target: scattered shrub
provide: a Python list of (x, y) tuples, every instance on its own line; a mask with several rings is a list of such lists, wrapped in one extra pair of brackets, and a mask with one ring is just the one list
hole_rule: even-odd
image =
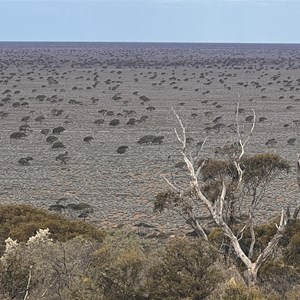
[(56, 136), (51, 136), (51, 135), (47, 137), (46, 140), (47, 143), (51, 143), (51, 144), (58, 140), (58, 137)]
[(53, 134), (59, 134), (63, 132), (64, 130), (65, 132), (65, 128), (61, 126), (57, 126), (59, 127), (55, 127), (52, 131)]
[(23, 139), (21, 138), (27, 137), (26, 133), (22, 132), (15, 132), (11, 134), (10, 137), (12, 139)]
[(99, 125), (103, 124), (105, 122), (104, 119), (98, 119), (94, 121), (94, 124)]
[(51, 148), (54, 149), (66, 148), (65, 147), (65, 145), (63, 143), (58, 141), (59, 142), (54, 142)]
[(83, 141), (87, 143), (90, 143), (94, 138), (91, 136), (87, 136), (85, 137), (84, 137)]
[(30, 165), (30, 161), (34, 160), (33, 159), (32, 157), (28, 156), (29, 157), (20, 158), (18, 161), (19, 164), (23, 166), (28, 166)]
[(117, 148), (117, 153), (122, 154), (123, 154), (127, 151), (128, 147), (129, 146), (124, 145), (126, 146), (121, 146)]
[(49, 129), (42, 129), (41, 131), (41, 135), (42, 134), (46, 135), (50, 133), (52, 131)]
[(154, 135), (146, 135), (144, 136), (137, 141), (138, 144), (147, 144), (153, 142), (153, 141), (155, 137)]
[(40, 122), (42, 122), (45, 118), (43, 116), (39, 116), (35, 118), (35, 121)]
[(109, 125), (112, 126), (116, 126), (120, 124), (120, 121), (118, 119), (114, 119), (110, 121)]

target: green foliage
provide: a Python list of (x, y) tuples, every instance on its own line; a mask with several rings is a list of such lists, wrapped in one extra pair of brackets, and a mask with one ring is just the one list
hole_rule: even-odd
[(300, 275), (298, 271), (293, 267), (286, 265), (282, 259), (275, 259), (277, 260), (267, 261), (260, 269), (258, 275), (258, 279), (261, 286), (263, 286), (265, 290), (269, 291), (275, 291), (283, 297), (285, 293), (291, 290), (291, 288), (300, 285)]
[(265, 153), (263, 154), (258, 154), (251, 156), (247, 156), (243, 157), (241, 163), (241, 167), (244, 171), (243, 180), (245, 184), (259, 185), (264, 182), (268, 182), (277, 176), (281, 172), (290, 172), (290, 166), (289, 162), (279, 156), (279, 155), (271, 153)]
[(285, 236), (283, 238), (280, 243), (281, 245), (285, 247), (289, 245), (290, 242), (294, 235), (298, 234), (300, 231), (300, 219), (295, 219), (297, 220), (289, 220), (289, 221)]
[(158, 193), (156, 196), (154, 203), (154, 211), (162, 212), (164, 210), (168, 208), (172, 205), (180, 202), (180, 198), (179, 194), (173, 191), (170, 190), (166, 190), (168, 191)]
[[(88, 294), (91, 293), (91, 289), (94, 289), (94, 294), (102, 295), (104, 300), (139, 300), (145, 299), (142, 292), (142, 288), (144, 272), (144, 266), (146, 261), (146, 257), (137, 238), (130, 233), (124, 232), (115, 232), (114, 234), (107, 236), (100, 248), (94, 253), (93, 257), (91, 270), (83, 280), (84, 284), (72, 289), (72, 299), (88, 299)], [(102, 299), (101, 297), (94, 299)]]
[(221, 299), (224, 300), (266, 300), (270, 299), (274, 300), (277, 298), (269, 298), (265, 295), (263, 293), (259, 288), (248, 288), (245, 284), (238, 282), (234, 280), (230, 280), (226, 285)]
[(299, 271), (300, 269), (300, 233), (295, 233), (297, 234), (294, 234), (290, 240), (290, 241), (284, 252), (284, 258), (285, 262), (289, 264), (298, 268)]
[(105, 300), (101, 288), (92, 280), (88, 277), (82, 277), (74, 282), (68, 289), (64, 291), (64, 300)]
[(256, 238), (257, 236), (257, 242), (259, 246), (265, 248), (271, 239), (276, 233), (277, 229), (275, 224), (279, 224), (280, 220), (280, 219), (278, 216), (277, 218), (269, 220), (268, 223), (264, 224), (257, 225), (255, 228)]
[(19, 299), (24, 299), (27, 287), (29, 281), (29, 287), (28, 291), (30, 299), (37, 299), (44, 298), (50, 300), (59, 300), (66, 289), (79, 277), (83, 276), (83, 272), (88, 268), (91, 255), (98, 243), (91, 242), (78, 238), (70, 240), (66, 242), (53, 242), (46, 237), (35, 236), (26, 243), (15, 244), (13, 248), (9, 247), (0, 261), (0, 296), (8, 295), (10, 299), (18, 300)]
[[(285, 264), (292, 266), (300, 270), (300, 220), (298, 219), (290, 223), (287, 228), (284, 236), (280, 241), (279, 245), (283, 250), (283, 259)], [(257, 250), (266, 247), (271, 239), (275, 234), (277, 229), (275, 224), (279, 224), (280, 218), (278, 217), (267, 222), (269, 223), (259, 225), (255, 227), (256, 238), (257, 240), (255, 249)], [(244, 238), (245, 247), (249, 246), (250, 242), (250, 235), (248, 231), (245, 231)]]
[(10, 237), (15, 240), (15, 239), (19, 242), (27, 241), (29, 237), (34, 236), (37, 231), (42, 228), (42, 229), (49, 228), (52, 239), (62, 241), (68, 240), (78, 236), (81, 236), (87, 239), (102, 241), (105, 235), (104, 231), (100, 230), (89, 224), (81, 221), (72, 221), (67, 219), (60, 215), (50, 213), (44, 210), (34, 208), (27, 205), (0, 205), (0, 256), (4, 249), (4, 240)]
[(215, 263), (218, 257), (217, 253), (206, 243), (199, 240), (189, 240), (185, 238), (176, 238), (169, 243), (166, 248), (164, 253), (161, 258), (150, 270), (147, 286), (149, 293), (149, 298), (154, 300), (162, 299), (166, 300), (187, 299), (195, 300), (198, 299), (203, 299), (209, 295), (220, 281), (222, 277), (220, 270), (216, 267)]
[(285, 299), (290, 300), (299, 300), (300, 298), (300, 286), (299, 286), (294, 290), (290, 291), (286, 293), (285, 298)]
[(24, 263), (23, 257), (19, 255), (13, 255), (9, 261), (6, 269), (2, 263), (0, 263), (0, 298), (8, 297), (8, 299), (23, 299), (25, 294), (27, 284), (30, 265), (28, 263)]
[[(212, 182), (206, 184), (202, 186), (202, 191), (208, 200), (210, 200), (213, 204), (220, 195), (222, 191), (222, 182), (223, 181), (220, 180)], [(228, 204), (237, 200), (236, 190), (237, 188), (236, 182), (232, 181), (232, 182), (227, 183), (227, 190), (226, 192), (225, 203)], [(225, 211), (228, 207), (226, 205), (225, 207)]]
[[(216, 180), (220, 180), (224, 178), (227, 175), (231, 177), (235, 177), (237, 172), (236, 171), (235, 167), (231, 162), (224, 160), (209, 159), (204, 161), (204, 163), (201, 170), (202, 178), (204, 182), (209, 181)], [(203, 161), (200, 161), (199, 164), (202, 164)]]
[(215, 228), (210, 232), (208, 237), (210, 242), (218, 247), (220, 247), (224, 237), (224, 233), (222, 229), (218, 227), (219, 228)]
[[(253, 259), (256, 259), (263, 249), (265, 249), (272, 238), (276, 233), (277, 229), (275, 224), (279, 224), (279, 218), (274, 218), (276, 219), (269, 220), (269, 222), (265, 224), (261, 224), (254, 227), (255, 237), (256, 235), (256, 240), (254, 250)], [(249, 228), (247, 228), (243, 233), (243, 237), (240, 241), (240, 245), (243, 250), (246, 254), (250, 247), (251, 241), (251, 236)], [(233, 226), (233, 231), (237, 234), (240, 229), (245, 225), (243, 224), (237, 224)]]
[(161, 212), (166, 209), (176, 209), (181, 211), (182, 215), (186, 215), (185, 216), (187, 220), (189, 216), (189, 213), (193, 211), (194, 207), (194, 206), (191, 200), (193, 194), (191, 190), (187, 190), (185, 194), (181, 195), (173, 191), (169, 190), (165, 191), (167, 192), (162, 192), (158, 194), (157, 194), (156, 198), (154, 202), (154, 211), (158, 211)]
[[(250, 156), (243, 156), (240, 162), (241, 167), (244, 172), (243, 177), (243, 184), (247, 187), (257, 187), (263, 183), (269, 182), (277, 176), (281, 172), (290, 172), (290, 165), (287, 161), (276, 154), (270, 153), (265, 153), (263, 154), (258, 154)], [(222, 181), (226, 177), (232, 181), (235, 181), (237, 178), (237, 172), (236, 168), (234, 164), (231, 159), (226, 160), (210, 159), (199, 161), (199, 165), (203, 164), (201, 171), (202, 176), (202, 180), (209, 183)]]
[[(31, 279), (29, 291), (29, 298), (38, 299), (45, 293), (44, 298), (48, 300), (161, 300), (179, 300), (218, 299), (223, 300), (240, 299), (261, 300), (298, 299), (300, 282), (298, 255), (299, 237), (297, 230), (299, 225), (297, 220), (287, 233), (289, 238), (284, 245), (282, 258), (266, 262), (260, 270), (258, 276), (258, 280), (261, 290), (257, 288), (249, 288), (242, 284), (232, 280), (223, 286), (221, 282), (224, 277), (222, 261), (215, 249), (205, 242), (198, 239), (178, 238), (171, 239), (160, 251), (156, 251), (157, 246), (144, 249), (143, 242), (132, 233), (123, 231), (118, 231), (106, 235), (101, 243), (87, 240), (81, 237), (65, 241), (53, 241), (34, 243), (22, 242), (0, 260), (0, 299), (15, 300), (24, 299), (29, 276), (31, 271)], [(273, 234), (276, 219), (269, 223), (255, 227), (258, 247), (263, 248)], [(211, 231), (209, 235), (210, 244), (221, 245), (224, 237), (221, 229), (217, 228)], [(244, 232), (246, 244), (248, 240), (248, 233)], [(256, 256), (260, 249), (256, 248)]]

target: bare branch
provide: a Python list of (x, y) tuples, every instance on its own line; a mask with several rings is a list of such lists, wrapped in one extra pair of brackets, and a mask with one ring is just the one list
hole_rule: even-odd
[(287, 220), (286, 211), (285, 213), (284, 209), (282, 209), (281, 217), (279, 227), (276, 223), (276, 227), (278, 231), (280, 231), (284, 229), (287, 224)]
[(166, 178), (167, 177), (162, 176), (163, 178), (167, 183), (170, 187), (179, 193), (180, 193), (180, 189), (179, 189)]
[(197, 169), (196, 172), (195, 176), (196, 175), (197, 178), (199, 175), (201, 170), (205, 164), (205, 161), (203, 161)]
[(215, 207), (214, 207), (216, 211), (219, 215), (220, 216), (218, 217), (223, 219), (223, 210), (225, 198), (227, 189), (226, 190), (226, 185), (224, 181), (223, 179), (222, 186), (222, 191), (220, 197), (219, 196), (215, 203)]
[[(251, 129), (247, 137), (243, 142), (243, 139), (240, 131), (239, 118), (239, 103), (237, 103), (236, 120), (237, 127), (238, 141), (241, 148), (241, 152), (237, 161), (234, 162), (235, 167), (236, 167), (239, 177), (238, 184), (240, 185), (242, 181), (243, 175), (243, 171), (241, 168), (240, 164), (241, 160), (245, 153), (245, 147), (253, 134), (256, 122), (256, 114), (254, 110), (255, 109), (252, 109), (253, 115), (253, 120)], [(238, 95), (240, 99), (240, 95), (238, 93)]]
[(178, 133), (176, 128), (174, 128), (175, 134), (179, 142), (182, 144), (184, 143), (182, 139), (180, 137)]
[(300, 186), (300, 154), (298, 154), (297, 167), (297, 181), (299, 188)]
[(256, 242), (256, 238), (254, 230), (253, 221), (251, 220), (250, 232), (251, 236), (251, 243), (249, 249), (248, 256), (251, 260), (253, 258), (254, 248)]
[(246, 228), (247, 228), (247, 223), (239, 232), (240, 237), (238, 239), (239, 242), (243, 237), (243, 234)]
[(30, 266), (28, 279), (26, 288), (26, 292), (24, 296), (24, 299), (22, 300), (26, 300), (28, 296), (29, 292), (30, 285), (32, 276), (32, 267), (34, 266)]
[(176, 129), (175, 127), (174, 130), (177, 138), (182, 145), (182, 148), (184, 152), (186, 148), (186, 131), (184, 126), (179, 116), (175, 111), (173, 107), (172, 106), (172, 110), (176, 117), (181, 127), (182, 131), (182, 136), (184, 137), (180, 138)]
[(194, 161), (196, 161), (199, 157), (201, 151), (203, 151), (203, 150), (208, 138), (208, 137), (209, 136), (205, 137), (204, 141), (203, 141), (201, 146), (200, 149), (197, 149), (196, 156), (194, 157)]
[(195, 217), (192, 213), (191, 211), (187, 211), (188, 215), (192, 222), (192, 226), (193, 228), (196, 232), (198, 234), (204, 238), (204, 240), (208, 241), (208, 237), (201, 225), (200, 225)]
[[(236, 117), (237, 133), (239, 140), (241, 140), (240, 128), (239, 123), (239, 101), (237, 104)], [(240, 95), (238, 93), (238, 95), (240, 99)]]
[(300, 210), (300, 204), (297, 204), (299, 205), (295, 208), (292, 218), (294, 220), (296, 220), (299, 214)]
[(283, 236), (286, 229), (287, 223), (287, 216), (284, 210), (282, 210), (280, 223), (279, 226), (276, 223), (277, 230), (276, 234), (275, 234), (262, 253), (259, 255), (254, 264), (256, 269), (257, 271), (260, 267), (274, 251), (278, 244), (280, 240)]
[[(231, 244), (237, 257), (239, 257), (248, 270), (249, 284), (255, 284), (258, 270), (264, 262), (274, 251), (285, 231), (287, 223), (287, 214), (282, 209), (280, 224), (276, 225), (277, 231), (267, 246), (253, 263), (252, 259), (256, 240), (253, 221), (255, 208), (264, 195), (265, 184), (269, 182), (263, 182), (263, 191), (254, 196), (249, 212), (249, 219), (242, 229), (235, 235), (229, 225), (224, 219), (223, 212), (227, 190), (225, 179), (222, 182), (222, 191), (215, 201), (210, 201), (202, 192), (198, 179), (201, 170), (205, 163), (204, 160), (196, 170), (195, 162), (198, 157), (206, 140), (202, 143), (200, 151), (198, 151), (195, 160), (186, 150), (186, 130), (180, 118), (172, 107), (172, 109), (180, 125), (182, 132), (180, 136), (175, 127), (175, 135), (182, 146), (181, 154), (189, 173), (190, 179), (190, 185), (196, 197), (196, 200), (201, 202), (205, 205), (214, 221), (223, 231), (225, 235), (229, 238)], [(253, 116), (253, 121), (249, 134), (244, 134), (241, 130), (239, 122), (239, 103), (237, 103), (237, 108), (236, 117), (238, 141), (240, 148), (240, 153), (234, 155), (238, 156), (234, 162), (239, 177), (238, 181), (238, 185), (242, 184), (244, 172), (241, 167), (241, 161), (245, 153), (245, 148), (253, 134), (256, 122), (256, 113), (252, 108)], [(186, 210), (184, 214), (189, 216), (192, 223), (191, 225), (197, 233), (207, 240), (207, 236), (198, 220), (194, 215), (192, 211)], [(243, 237), (244, 231), (250, 227), (251, 241), (248, 257), (241, 246), (240, 241)], [(177, 186), (164, 177), (167, 183), (174, 190), (181, 194), (182, 190)], [(300, 159), (299, 162), (299, 179), (300, 177)], [(182, 205), (184, 208), (184, 201)]]

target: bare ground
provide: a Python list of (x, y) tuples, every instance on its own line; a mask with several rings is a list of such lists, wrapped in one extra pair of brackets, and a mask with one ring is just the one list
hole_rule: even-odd
[[(194, 139), (190, 145), (191, 152), (196, 149), (196, 143), (207, 137), (207, 143), (203, 153), (203, 157), (214, 157), (214, 149), (234, 140), (236, 134), (230, 125), (235, 124), (235, 111), (237, 101), (244, 110), (239, 116), (247, 131), (251, 123), (244, 122), (254, 108), (258, 118), (266, 118), (257, 123), (254, 135), (248, 147), (248, 153), (273, 152), (280, 154), (293, 164), (292, 172), (276, 181), (268, 191), (266, 201), (261, 205), (258, 217), (263, 220), (278, 213), (282, 207), (294, 207), (299, 195), (296, 179), (296, 158), (299, 151), (300, 111), (300, 48), (286, 49), (274, 46), (240, 47), (157, 45), (59, 45), (1, 44), (0, 49), (0, 113), (1, 138), (0, 161), (0, 202), (5, 203), (30, 203), (37, 207), (47, 208), (63, 197), (70, 203), (86, 202), (95, 208), (90, 221), (103, 226), (144, 222), (162, 229), (175, 230), (179, 227), (184, 227), (184, 222), (175, 214), (170, 212), (159, 215), (153, 213), (153, 202), (156, 194), (167, 187), (161, 176), (179, 172), (174, 166), (180, 160), (179, 145), (175, 138), (173, 127), (177, 125), (171, 107), (177, 111), (187, 128), (188, 136)], [(64, 149), (51, 149), (52, 144), (46, 142), (47, 135), (40, 133), (44, 129), (52, 129), (61, 125), (66, 129), (56, 137), (65, 145)], [(138, 139), (149, 134), (164, 137), (162, 144), (137, 144)], [(22, 125), (28, 125), (25, 138), (13, 139), (9, 136)], [(56, 160), (57, 154), (68, 151), (69, 160), (65, 166)], [(29, 156), (33, 157), (28, 166), (21, 166), (17, 160)], [(119, 146), (129, 146), (124, 154), (116, 153)], [(118, 119), (120, 124), (115, 126), (109, 125), (112, 119)], [(125, 125), (131, 117), (135, 119), (135, 125)], [(87, 136), (94, 137), (89, 143), (82, 141)], [(209, 129), (217, 124), (223, 124), (221, 129)], [(97, 119), (104, 119), (103, 124), (93, 124)], [(41, 116), (45, 119), (34, 120)]]

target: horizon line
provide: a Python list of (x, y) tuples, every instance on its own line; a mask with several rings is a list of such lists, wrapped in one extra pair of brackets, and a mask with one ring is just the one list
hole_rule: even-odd
[(265, 45), (300, 45), (300, 42), (244, 42), (220, 41), (222, 42), (216, 41), (203, 41), (199, 42), (191, 41), (75, 41), (77, 40), (72, 41), (50, 40), (13, 40), (1, 41), (0, 39), (0, 43), (125, 43), (123, 44), (127, 43), (138, 44), (136, 43), (145, 44), (232, 44), (249, 45), (253, 44), (254, 45), (260, 45), (258, 44)]

